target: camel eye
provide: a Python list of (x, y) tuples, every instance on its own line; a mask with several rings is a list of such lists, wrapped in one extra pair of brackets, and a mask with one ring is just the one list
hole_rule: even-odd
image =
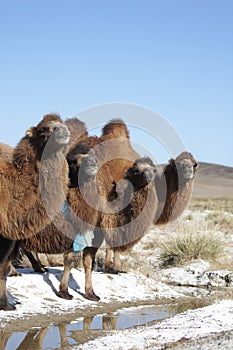
[(198, 164), (196, 163), (192, 166), (195, 168), (199, 167), (198, 166)]
[(74, 165), (77, 164), (77, 159), (73, 158), (75, 159), (70, 159), (69, 162), (70, 165)]
[(140, 170), (136, 169), (134, 171), (135, 176), (136, 175), (140, 175), (141, 174)]
[(49, 130), (49, 128), (47, 127), (43, 127), (39, 129), (38, 132), (39, 135), (42, 135), (48, 132)]

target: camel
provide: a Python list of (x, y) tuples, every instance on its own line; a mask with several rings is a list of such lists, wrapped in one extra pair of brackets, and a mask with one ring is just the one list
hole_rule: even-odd
[[(171, 158), (167, 165), (163, 166), (163, 172), (159, 171), (161, 166), (157, 166), (158, 170), (155, 179), (155, 186), (158, 198), (158, 205), (155, 213), (153, 225), (157, 226), (166, 224), (170, 222), (174, 221), (180, 217), (188, 206), (191, 199), (195, 174), (198, 164), (191, 153), (187, 152), (181, 152), (175, 159)], [(120, 257), (120, 249), (117, 248), (112, 250), (107, 251), (109, 262), (112, 258), (112, 253), (114, 253), (113, 258), (113, 273), (122, 272)]]
[[(154, 181), (156, 174), (156, 168), (149, 157), (136, 159), (133, 164), (126, 172), (125, 178), (114, 186), (110, 194), (110, 198), (111, 200), (109, 206), (111, 209), (111, 204), (114, 209), (113, 213), (105, 213), (102, 217), (100, 226), (104, 233), (104, 237), (107, 245), (115, 250), (122, 252), (134, 246), (148, 231), (153, 223), (154, 218), (154, 214), (157, 209), (158, 203), (157, 193), (154, 185)], [(120, 205), (118, 210), (117, 203), (121, 204)]]
[(156, 178), (156, 187), (159, 199), (160, 205), (162, 204), (163, 209), (161, 210), (161, 214), (156, 216), (155, 219), (154, 224), (157, 225), (165, 224), (169, 222), (173, 221), (180, 217), (189, 204), (192, 195), (194, 180), (194, 178), (198, 164), (191, 153), (185, 151), (178, 155), (175, 159), (171, 158), (166, 166), (164, 166), (163, 175), (165, 180), (164, 184), (166, 187), (166, 195), (161, 181), (164, 181), (161, 176)]
[[(63, 223), (63, 229), (61, 233), (55, 224), (51, 224), (31, 238), (21, 242), (22, 247), (26, 251), (49, 254), (59, 254), (64, 253), (64, 270), (59, 289), (56, 293), (59, 297), (66, 299), (72, 299), (72, 297), (68, 292), (68, 285), (69, 275), (74, 260), (73, 249), (73, 244), (77, 233), (80, 232), (84, 235), (89, 232), (93, 232), (99, 218), (101, 210), (101, 203), (97, 195), (95, 199), (95, 176), (97, 172), (97, 159), (94, 151), (90, 149), (87, 145), (83, 145), (79, 143), (68, 153), (67, 158), (69, 165), (70, 186), (67, 199), (70, 209), (66, 210), (66, 214), (68, 221)], [(83, 262), (85, 273), (85, 298), (95, 301), (99, 301), (99, 297), (94, 293), (91, 280), (92, 256), (95, 252), (95, 248), (89, 247), (84, 249), (83, 254)], [(77, 221), (74, 217), (70, 226), (70, 217), (72, 213), (77, 216)], [(95, 204), (95, 207), (88, 205), (87, 200)], [(73, 229), (72, 225), (75, 225), (75, 232)]]
[(14, 310), (15, 306), (8, 301), (6, 289), (6, 281), (11, 262), (17, 254), (19, 246), (18, 240), (32, 236), (39, 230), (43, 229), (51, 220), (61, 208), (65, 200), (69, 182), (68, 173), (68, 165), (64, 153), (70, 138), (70, 134), (68, 129), (63, 123), (59, 115), (55, 114), (50, 114), (44, 116), (37, 126), (27, 130), (26, 134), (20, 141), (15, 148), (12, 155), (12, 162), (3, 159), (3, 154), (0, 158), (0, 199), (1, 203), (0, 216), (0, 309), (5, 310)]
[[(140, 156), (133, 148), (130, 142), (130, 137), (128, 129), (123, 120), (119, 119), (111, 119), (102, 129), (102, 133), (100, 137), (92, 136), (81, 141), (95, 149), (99, 160), (100, 168), (96, 178), (97, 184), (97, 188), (101, 196), (105, 198), (106, 201), (109, 201), (109, 195), (112, 190), (113, 182), (117, 183), (125, 177), (125, 173), (129, 167), (131, 167), (136, 159), (140, 158)], [(112, 266), (111, 249), (107, 247), (106, 252), (105, 265), (104, 272), (109, 273), (116, 273)]]
[[(76, 142), (87, 136), (87, 131), (85, 123), (81, 121), (77, 118), (67, 118), (64, 123), (68, 127), (70, 134), (70, 138), (69, 142), (66, 147), (66, 154), (74, 146)], [(29, 260), (33, 268), (37, 272), (43, 273), (48, 271), (41, 263), (37, 253), (33, 253), (28, 251), (22, 250)], [(13, 153), (14, 149), (13, 147), (7, 144), (0, 142), (0, 159), (5, 161), (12, 162)], [(22, 276), (15, 268), (13, 264), (11, 264), (10, 269), (8, 276)]]

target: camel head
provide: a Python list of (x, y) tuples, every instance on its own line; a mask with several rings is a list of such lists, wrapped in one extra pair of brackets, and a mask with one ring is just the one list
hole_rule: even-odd
[(69, 169), (70, 173), (69, 174), (71, 183), (71, 187), (78, 187), (78, 182), (80, 179), (86, 181), (87, 181), (93, 178), (96, 174), (98, 170), (98, 160), (96, 156), (95, 151), (85, 144), (79, 143), (71, 150), (67, 156), (68, 163), (69, 165)]
[(156, 169), (152, 161), (149, 157), (145, 157), (143, 158), (137, 159), (133, 164), (126, 172), (127, 177), (130, 182), (134, 185), (140, 188), (145, 186), (151, 182), (154, 181), (155, 177)]
[(50, 144), (58, 148), (67, 145), (70, 139), (70, 133), (68, 128), (63, 122), (60, 116), (56, 114), (49, 114), (44, 116), (42, 120), (36, 127), (32, 127), (27, 130), (26, 135), (30, 140), (36, 144), (36, 146), (42, 149), (44, 148), (50, 138)]
[(187, 181), (193, 179), (198, 165), (197, 161), (196, 161), (191, 153), (187, 152), (183, 152), (174, 160), (175, 159), (171, 159), (169, 162), (170, 166), (171, 166), (177, 170), (179, 178), (182, 180)]

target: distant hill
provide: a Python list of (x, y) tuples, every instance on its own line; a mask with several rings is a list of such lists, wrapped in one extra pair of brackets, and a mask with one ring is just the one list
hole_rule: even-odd
[(193, 197), (222, 197), (233, 198), (233, 167), (231, 167), (203, 162), (199, 162), (199, 166), (196, 173), (195, 178), (194, 186)]

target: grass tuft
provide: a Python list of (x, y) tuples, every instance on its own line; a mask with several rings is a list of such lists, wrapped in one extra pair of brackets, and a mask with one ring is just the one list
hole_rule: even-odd
[(202, 259), (207, 260), (211, 262), (215, 262), (222, 253), (224, 248), (224, 244), (221, 238), (219, 238), (216, 234), (204, 233), (186, 233), (171, 237), (165, 242), (161, 243), (162, 252), (160, 257), (162, 261), (162, 267), (181, 265), (194, 260)]

